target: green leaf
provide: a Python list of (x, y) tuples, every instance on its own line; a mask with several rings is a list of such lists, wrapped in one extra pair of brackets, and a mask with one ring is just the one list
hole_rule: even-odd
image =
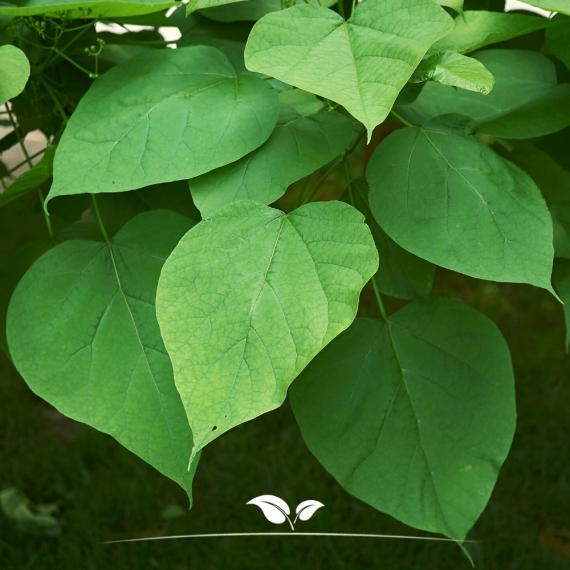
[(0, 207), (28, 192), (35, 189), (42, 184), (51, 178), (53, 169), (53, 163), (56, 145), (48, 145), (40, 161), (30, 169), (19, 176), (0, 196)]
[(193, 202), (187, 180), (154, 185), (140, 189), (136, 191), (137, 196), (151, 209), (167, 209), (175, 211), (194, 220), (201, 220), (200, 213)]
[(436, 0), (437, 3), (441, 6), (449, 7), (450, 8), (459, 13), (462, 13), (463, 11), (464, 0)]
[(468, 53), (490, 44), (501, 42), (539, 30), (546, 28), (551, 24), (550, 20), (537, 16), (481, 11), (466, 11), (454, 19), (454, 26), (452, 31), (434, 44), (427, 53), (434, 53), (448, 50), (460, 53)]
[(428, 295), (431, 291), (435, 270), (435, 266), (427, 261), (414, 255), (401, 247), (385, 233), (372, 216), (368, 200), (369, 187), (364, 177), (353, 181), (343, 194), (340, 199), (351, 204), (365, 215), (366, 221), (370, 228), (379, 254), (379, 267), (374, 279), (379, 291), (388, 295), (403, 299), (419, 299)]
[(287, 105), (294, 108), (297, 113), (304, 117), (316, 114), (323, 109), (324, 103), (314, 95), (300, 89), (290, 89), (292, 90), (281, 91), (279, 94), (279, 99), (282, 105)]
[(486, 69), (482, 63), (473, 58), (449, 51), (435, 53), (427, 58), (414, 73), (410, 81), (414, 83), (429, 81), (435, 81), (439, 83), (478, 92), (486, 96), (494, 86), (494, 79), (491, 73)]
[(553, 276), (553, 282), (557, 292), (564, 303), (563, 308), (566, 327), (566, 351), (568, 352), (570, 345), (570, 260), (564, 259), (556, 259), (554, 265)]
[(81, 1), (75, 0), (5, 0), (0, 7), (0, 16), (8, 16), (23, 17), (47, 14), (59, 17), (82, 19), (98, 19), (140, 15), (165, 10), (173, 6), (179, 5), (177, 1), (153, 0), (85, 0)]
[(541, 193), (530, 177), (516, 166), (500, 157), (474, 136), (468, 118), (456, 115), (438, 117), (420, 128), (406, 128), (394, 132), (378, 146), (367, 168), (367, 179), (370, 185), (370, 205), (377, 222), (401, 247), (436, 264), (477, 278), (505, 282), (529, 283), (552, 291), (550, 281), (553, 255), (551, 218)]
[(301, 116), (290, 108), (283, 110), (274, 132), (265, 144), (238, 161), (190, 180), (189, 184), (193, 199), (203, 217), (210, 217), (217, 209), (237, 200), (253, 200), (267, 205), (272, 203), (283, 195), (289, 185), (312, 173), (332, 160), (348, 147), (351, 141), (353, 129), (352, 123), (344, 116), (335, 112), (324, 112), (308, 117)]
[(152, 184), (194, 177), (239, 159), (259, 146), (269, 137), (278, 119), (279, 105), (277, 93), (262, 80), (249, 76), (238, 76), (225, 56), (213, 47), (199, 46), (167, 50), (157, 50), (139, 55), (113, 68), (98, 79), (82, 99), (67, 125), (55, 155), (53, 184), (48, 199), (59, 195), (80, 193), (119, 192), (140, 188)]
[(480, 94), (434, 83), (427, 83), (413, 103), (397, 106), (398, 113), (411, 123), (422, 124), (442, 114), (453, 113), (465, 114), (480, 124), (479, 132), (498, 137), (516, 139), (540, 137), (561, 130), (570, 124), (570, 84), (557, 84), (555, 65), (544, 55), (529, 51), (503, 50), (485, 50), (472, 55), (495, 77), (495, 84), (491, 94), (484, 96)]
[(513, 439), (516, 417), (513, 373), (508, 347), (497, 327), (485, 316), (456, 301), (438, 298), (411, 303), (384, 321), (358, 318), (352, 326), (321, 353), (292, 385), (290, 392), (292, 407), (308, 447), (322, 464), (350, 494), (412, 526), (462, 541), (485, 507)]
[(548, 28), (546, 35), (546, 41), (553, 54), (565, 64), (570, 70), (570, 17), (558, 15), (553, 19), (554, 25)]
[(507, 151), (497, 145), (500, 154), (515, 164), (527, 173), (535, 182), (540, 189), (552, 216), (553, 224), (553, 234), (554, 256), (559, 257), (565, 257), (570, 258), (570, 173), (562, 168), (548, 155), (531, 144), (525, 141), (518, 141)]
[(229, 204), (186, 234), (165, 264), (161, 274), (157, 295), (157, 314), (163, 339), (173, 364), (176, 385), (184, 403), (194, 437), (194, 453), (231, 428), (280, 406), (285, 399), (288, 386), (314, 356), (354, 320), (361, 289), (378, 268), (378, 255), (363, 216), (353, 208), (340, 202), (309, 203), (287, 215), (253, 201), (240, 201)]
[[(212, 20), (220, 22), (251, 21), (256, 21), (269, 13), (283, 10), (283, 4), (281, 0), (257, 0), (235, 1), (235, 0), (230, 3), (204, 9), (200, 11), (202, 15)], [(291, 5), (306, 4), (319, 5), (329, 7), (336, 4), (338, 0), (305, 0), (292, 0)]]
[(570, 15), (570, 7), (567, 0), (528, 0), (524, 2), (536, 7), (541, 8), (548, 11), (557, 12), (568, 15)]
[[(25, 54), (19, 49), (11, 45), (2, 45), (0, 48), (0, 105), (20, 94), (23, 90), (27, 82), (30, 75), (30, 64)], [(0, 14), (2, 8), (0, 6)]]
[(190, 15), (193, 11), (211, 8), (237, 2), (243, 1), (245, 0), (189, 0), (186, 10), (186, 16)]
[(256, 23), (252, 30), (245, 51), (246, 66), (251, 70), (264, 73), (292, 85), (332, 100), (344, 106), (351, 114), (365, 125), (370, 137), (373, 129), (385, 119), (401, 89), (409, 79), (430, 45), (451, 29), (452, 20), (448, 14), (431, 0), (368, 0), (357, 6), (354, 14), (347, 22), (338, 14), (326, 8), (309, 5), (295, 6), (284, 11), (268, 14)]
[(34, 263), (16, 289), (8, 310), (7, 329), (9, 347), (14, 363), (32, 390), (66, 415), (111, 435), (126, 447), (182, 486), (190, 497), (194, 466), (189, 473), (187, 468), (192, 442), (192, 435), (173, 378), (171, 364), (164, 347), (156, 319), (154, 300), (161, 266), (180, 238), (193, 225), (190, 220), (172, 212), (157, 211), (142, 214), (131, 221), (108, 244), (91, 241), (67, 241), (50, 250)]

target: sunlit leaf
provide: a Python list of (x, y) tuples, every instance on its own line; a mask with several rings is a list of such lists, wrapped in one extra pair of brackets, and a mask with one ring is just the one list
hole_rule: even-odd
[[(30, 75), (30, 65), (27, 57), (21, 50), (14, 46), (10, 45), (2, 45), (0, 48), (0, 105), (20, 94), (23, 90), (27, 82)], [(2, 8), (0, 5), (0, 16)]]

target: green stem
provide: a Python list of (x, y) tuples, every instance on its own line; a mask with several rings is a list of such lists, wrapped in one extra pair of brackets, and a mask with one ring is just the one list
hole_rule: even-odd
[(94, 75), (92, 72), (87, 70), (73, 60), (65, 54), (53, 46), (52, 48), (53, 51), (73, 65), (78, 69), (84, 73), (91, 77)]
[(352, 190), (352, 177), (348, 160), (345, 160), (344, 163), (345, 175), (347, 183), (347, 188), (350, 202), (353, 207), (354, 207), (354, 198)]
[(64, 125), (67, 125), (68, 118), (60, 102), (56, 96), (52, 89), (42, 75), (40, 75), (39, 78), (40, 81), (50, 96), (55, 106), (62, 118)]
[(354, 14), (356, 7), (357, 0), (352, 0), (351, 14), (351, 18), (353, 14)]
[(345, 19), (345, 15), (344, 10), (343, 0), (338, 0), (337, 5), (338, 3), (338, 7), (339, 13), (343, 19)]
[(41, 203), (42, 211), (44, 212), (44, 216), (50, 237), (53, 243), (57, 245), (57, 242), (54, 235), (53, 230), (52, 224), (49, 216), (45, 210), (44, 204), (45, 202), (45, 198), (41, 189), (38, 186), (37, 190)]
[(107, 244), (110, 245), (110, 241), (104, 226), (100, 213), (95, 195), (91, 193), (92, 209), (93, 213), (94, 213), (103, 236)]
[(375, 275), (371, 279), (372, 286), (374, 291), (378, 306), (383, 319), (387, 321), (387, 318), (386, 314), (381, 298), (375, 279)]
[[(56, 51), (56, 55), (49, 59), (43, 66), (41, 70), (42, 71), (44, 70), (57, 60), (58, 56), (57, 51), (65, 52), (68, 48), (72, 45), (85, 33), (94, 25), (90, 24), (83, 29), (73, 38), (60, 50), (52, 50)], [(52, 47), (55, 48), (55, 45)]]
[[(25, 159), (13, 167), (8, 171), (7, 175), (10, 175), (25, 164), (29, 164), (27, 159)], [(45, 152), (45, 148), (30, 156), (30, 159), (33, 159)]]
[(404, 119), (393, 110), (391, 110), (390, 113), (401, 123), (408, 127), (413, 127), (415, 126)]

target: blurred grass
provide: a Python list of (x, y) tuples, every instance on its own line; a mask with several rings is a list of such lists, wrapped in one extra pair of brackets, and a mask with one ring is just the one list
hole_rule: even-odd
[[(346, 494), (307, 451), (288, 405), (233, 430), (205, 448), (195, 481), (193, 510), (188, 511), (184, 492), (104, 434), (65, 418), (33, 394), (3, 356), (0, 367), (0, 489), (16, 485), (35, 503), (57, 503), (61, 530), (54, 536), (24, 530), (0, 513), (0, 569), (45, 569), (267, 569), (452, 569), (471, 568), (456, 544), (418, 541), (333, 538), (232, 538), (186, 539), (104, 545), (100, 541), (172, 534), (287, 530), (267, 523), (258, 508), (244, 503), (260, 494), (274, 494), (294, 505), (310, 497), (327, 505), (297, 529), (309, 532), (338, 532), (422, 535)], [(468, 538), (482, 541), (471, 548), (478, 569), (570, 569), (570, 385), (561, 306), (546, 292), (523, 285), (493, 284), (438, 270), (433, 293), (458, 298), (491, 316), (506, 337), (513, 355), (517, 385), (518, 425), (515, 441), (488, 506)], [(363, 292), (361, 313), (372, 317), (376, 310), (371, 291)], [(186, 513), (177, 519), (163, 519), (160, 514), (170, 505), (181, 505)], [(387, 299), (389, 311), (403, 303)]]

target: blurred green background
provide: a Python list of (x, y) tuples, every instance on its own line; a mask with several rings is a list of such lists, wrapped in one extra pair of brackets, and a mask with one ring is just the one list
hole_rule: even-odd
[[(245, 503), (260, 494), (275, 494), (294, 506), (305, 499), (316, 499), (326, 504), (298, 531), (422, 535), (345, 493), (307, 450), (288, 405), (232, 430), (205, 448), (194, 483), (194, 506), (189, 512), (184, 492), (106, 435), (68, 419), (33, 394), (3, 355), (0, 361), (0, 491), (14, 487), (27, 496), (32, 513), (37, 506), (58, 522), (48, 529), (33, 522), (21, 523), (0, 512), (0, 569), (51, 569), (286, 569), (452, 569), (470, 568), (470, 563), (454, 543), (390, 539), (264, 537), (181, 539), (104, 545), (102, 541), (193, 533), (287, 531), (285, 527), (269, 523), (258, 508)], [(565, 353), (562, 308), (549, 293), (529, 286), (488, 283), (438, 269), (433, 294), (458, 298), (493, 318), (505, 336), (512, 352), (517, 384), (518, 425), (514, 443), (487, 508), (467, 538), (481, 542), (468, 547), (478, 569), (570, 569), (570, 399), (569, 356)], [(371, 317), (375, 310), (372, 292), (364, 289), (360, 313)], [(396, 310), (399, 302), (387, 300), (388, 309)]]

